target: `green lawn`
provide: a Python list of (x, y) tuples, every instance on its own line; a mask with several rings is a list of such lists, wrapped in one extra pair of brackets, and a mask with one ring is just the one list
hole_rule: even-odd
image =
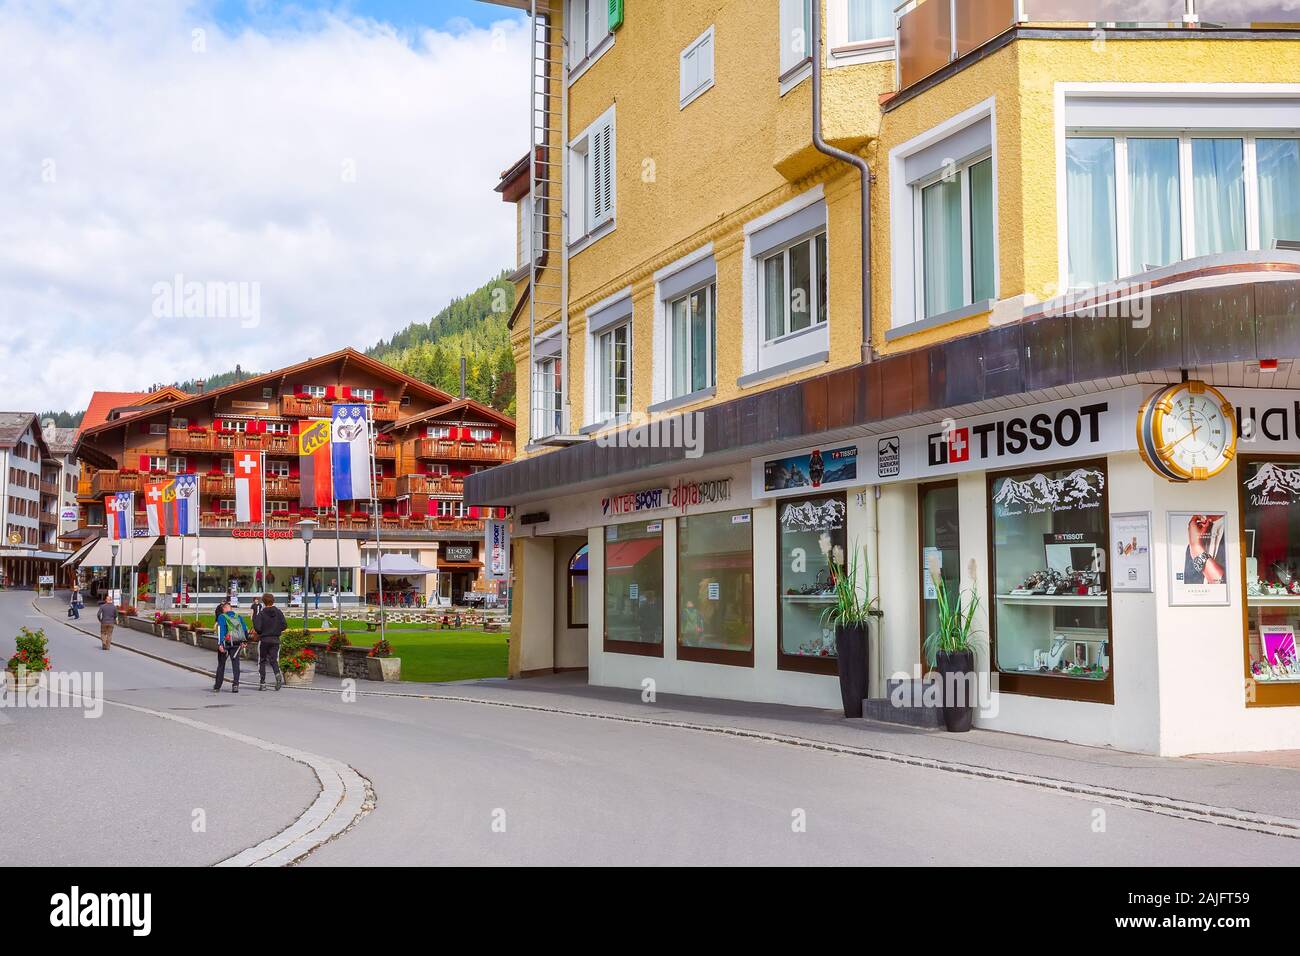
[[(388, 625), (387, 630), (395, 655), (402, 659), (402, 679), (407, 681), (438, 682), (507, 676), (507, 633), (487, 633), (480, 630), (426, 630), (424, 625), (404, 623)], [(378, 638), (378, 631), (369, 632), (363, 621), (343, 621), (343, 628), (354, 645), (371, 647)], [(214, 619), (212, 614), (199, 614), (200, 626), (211, 627)], [(290, 627), (302, 627), (302, 618), (286, 615)], [(308, 618), (308, 626), (314, 628), (322, 626), (322, 618)], [(194, 614), (184, 614), (189, 619)]]

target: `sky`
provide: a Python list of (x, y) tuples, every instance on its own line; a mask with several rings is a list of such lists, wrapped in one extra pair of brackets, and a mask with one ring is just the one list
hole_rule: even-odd
[(525, 152), (527, 139), (527, 33), (524, 19), (511, 10), (469, 0), (269, 3), (262, 0), (0, 0), (0, 349), (0, 410), (80, 410), (94, 389), (130, 390), (244, 367), (266, 371), (349, 345), (362, 348), (438, 311), (514, 262), (514, 212), (493, 190), (499, 174)]

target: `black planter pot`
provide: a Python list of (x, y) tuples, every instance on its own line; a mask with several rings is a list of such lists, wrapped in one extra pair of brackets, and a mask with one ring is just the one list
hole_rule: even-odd
[(942, 682), (943, 692), (943, 710), (946, 729), (950, 732), (967, 732), (972, 730), (976, 699), (976, 684), (974, 653), (969, 650), (952, 652), (940, 651), (936, 653), (936, 668)]
[(836, 625), (837, 662), (844, 714), (846, 718), (861, 718), (863, 714), (863, 700), (866, 695), (868, 683), (867, 642), (868, 626), (864, 624)]

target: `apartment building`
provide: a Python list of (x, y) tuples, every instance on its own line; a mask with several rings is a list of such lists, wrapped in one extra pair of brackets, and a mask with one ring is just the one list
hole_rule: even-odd
[[(497, 595), (481, 575), (484, 522), (494, 509), (463, 506), (460, 488), (466, 475), (514, 457), (513, 421), (471, 400), (457, 398), (349, 348), (220, 388), (158, 401), (154, 392), (104, 411), (104, 420), (83, 430), (78, 438), (80, 525), (93, 534), (75, 558), (85, 580), (105, 577), (113, 565), (112, 543), (104, 537), (105, 497), (123, 491), (135, 492), (134, 538), (119, 547), (119, 566), (133, 568), (135, 593), (188, 593), (190, 601), (213, 602), (229, 594), (248, 595), (268, 590), (288, 600), (298, 593), (337, 587), (345, 604), (379, 600), (379, 555), (401, 557), (411, 573), (383, 577), (386, 602), (457, 604)], [(374, 512), (371, 500), (343, 501), (329, 508), (302, 508), (299, 433), (313, 421), (330, 418), (335, 402), (366, 404), (374, 423)], [(181, 474), (199, 475), (200, 509), (198, 538), (149, 536), (143, 493), (146, 485)], [(266, 525), (241, 523), (236, 519), (235, 458), (248, 450), (264, 455)], [(310, 556), (298, 523), (308, 517), (317, 522)], [(202, 548), (201, 567), (195, 567), (196, 548)]]
[(67, 557), (58, 542), (62, 471), (61, 449), (51, 449), (35, 415), (28, 412), (0, 412), (0, 514), (0, 582), (6, 586), (35, 587), (41, 579), (57, 576), (57, 569)]
[(520, 307), (513, 318), (522, 434), (519, 460), (466, 481), (468, 501), (516, 508), (514, 675), (584, 667), (592, 684), (836, 708), (835, 637), (820, 615), (829, 600), (824, 545), (864, 554), (883, 613), (871, 639), (869, 713), (889, 719), (896, 692), (914, 690), (936, 614), (935, 580), (978, 594), (979, 665), (993, 689), (977, 722), (991, 729), (1165, 754), (1300, 747), (1300, 676), (1294, 640), (1300, 615), (1300, 373), (1300, 13), (1283, 0), (918, 0), (795, 0), (650, 3), (505, 2), (528, 13), (534, 30), (531, 149), (502, 180), (502, 197), (520, 204)]

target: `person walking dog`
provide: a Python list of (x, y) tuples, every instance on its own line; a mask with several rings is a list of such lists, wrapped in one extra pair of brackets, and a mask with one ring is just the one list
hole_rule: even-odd
[(117, 612), (117, 608), (112, 602), (108, 593), (104, 592), (101, 596), (101, 601), (96, 615), (100, 625), (100, 634), (103, 650), (108, 651), (111, 645), (115, 620)]
[(243, 620), (233, 611), (229, 602), (223, 602), (218, 608), (216, 620), (218, 644), (218, 662), (213, 693), (219, 693), (223, 683), (227, 659), (231, 661), (232, 675), (232, 693), (238, 693), (240, 678), (240, 652), (248, 636)]
[(278, 660), (279, 656), (281, 635), (288, 625), (281, 610), (275, 606), (273, 594), (267, 593), (262, 596), (262, 608), (254, 615), (253, 622), (254, 629), (259, 639), (259, 691), (266, 690), (266, 673), (268, 661), (272, 669), (275, 679), (274, 690), (279, 691), (284, 684)]

